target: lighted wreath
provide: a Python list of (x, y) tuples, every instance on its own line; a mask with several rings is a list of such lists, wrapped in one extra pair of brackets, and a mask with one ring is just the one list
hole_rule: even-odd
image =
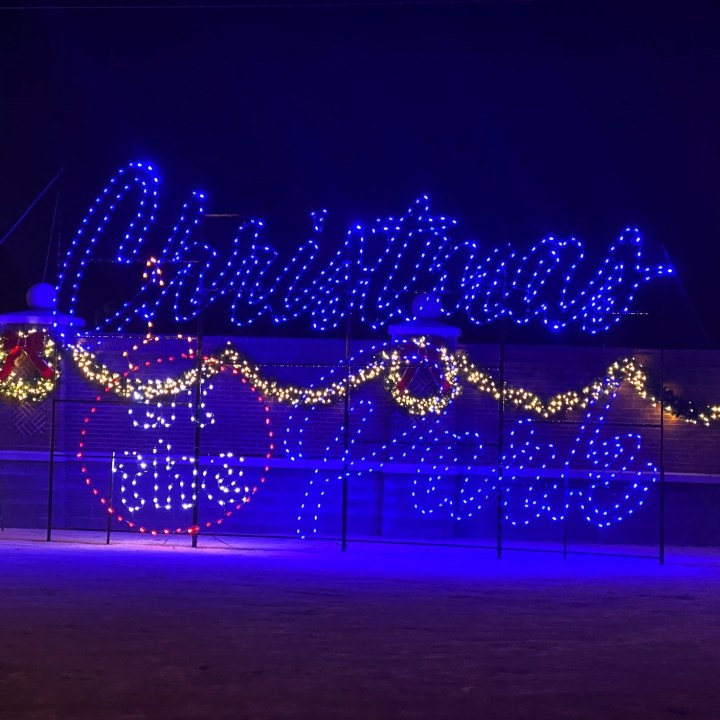
[(7, 330), (3, 333), (0, 345), (0, 395), (19, 402), (32, 401), (42, 401), (53, 391), (59, 373), (55, 363), (55, 343), (45, 332), (39, 330), (26, 333), (22, 331)]
[(390, 355), (390, 363), (386, 377), (386, 386), (396, 402), (410, 413), (416, 415), (424, 415), (428, 413), (441, 414), (461, 391), (462, 387), (458, 381), (459, 369), (456, 357), (448, 352), (444, 345), (438, 345), (426, 338), (414, 338), (395, 349)]

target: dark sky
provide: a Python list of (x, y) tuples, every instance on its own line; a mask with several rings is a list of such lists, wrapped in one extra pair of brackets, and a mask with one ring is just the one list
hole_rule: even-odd
[[(460, 220), (459, 236), (479, 240), (488, 250), (506, 241), (526, 247), (549, 234), (578, 237), (600, 254), (628, 224), (640, 227), (649, 246), (667, 248), (688, 297), (675, 286), (669, 294), (673, 318), (695, 328), (691, 304), (715, 346), (720, 339), (716, 247), (720, 233), (720, 3), (511, 2), (501, 2), (196, 9), (0, 10), (0, 140), (2, 151), (0, 238), (61, 167), (58, 241), (66, 245), (105, 179), (131, 160), (152, 160), (160, 170), (165, 222), (191, 189), (209, 193), (209, 210), (264, 218), (272, 244), (293, 246), (305, 236), (307, 212), (325, 206), (341, 228), (347, 221), (403, 212), (418, 195), (429, 192), (434, 208)], [(55, 187), (0, 248), (0, 312), (22, 308), (25, 288), (42, 279), (56, 196)], [(699, 331), (691, 342), (704, 343)]]

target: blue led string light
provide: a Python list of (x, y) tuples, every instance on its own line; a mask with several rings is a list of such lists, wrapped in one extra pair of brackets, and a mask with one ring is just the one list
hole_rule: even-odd
[(505, 519), (515, 526), (526, 526), (543, 517), (549, 517), (555, 521), (563, 519), (566, 511), (563, 487), (564, 481), (554, 444), (550, 442), (543, 442), (536, 437), (535, 430), (536, 423), (529, 419), (519, 419), (511, 430), (509, 446), (503, 458), (503, 499)]
[[(578, 513), (589, 523), (600, 528), (607, 528), (634, 514), (644, 503), (659, 474), (653, 462), (641, 461), (642, 437), (635, 433), (609, 435), (605, 425), (607, 412), (616, 394), (612, 393), (591, 403), (577, 432), (566, 450), (562, 451), (537, 431), (553, 427), (528, 419), (518, 419), (510, 432), (509, 446), (503, 457), (503, 487), (504, 519), (514, 526), (526, 526), (542, 521), (561, 522), (569, 514)], [(386, 443), (373, 442), (368, 424), (376, 410), (371, 400), (361, 399), (351, 403), (351, 430), (347, 451), (343, 446), (344, 433), (342, 425), (322, 452), (322, 459), (308, 483), (298, 514), (298, 534), (302, 537), (317, 536), (320, 515), (330, 486), (340, 487), (345, 470), (365, 483), (373, 472), (406, 475), (414, 509), (421, 516), (442, 516), (455, 521), (469, 521), (485, 508), (496, 491), (499, 470), (492, 453), (482, 447), (479, 433), (470, 431), (456, 432), (443, 427), (446, 417), (427, 416), (413, 421), (407, 429)], [(317, 408), (313, 407), (298, 417), (290, 416), (284, 442), (286, 454), (293, 460), (305, 460), (306, 439), (311, 435)]]
[[(103, 321), (101, 328), (113, 328), (119, 332), (125, 329), (135, 316), (147, 322), (153, 320), (166, 297), (175, 297), (175, 320), (185, 319), (180, 316), (177, 298), (179, 293), (177, 288), (182, 288), (188, 275), (193, 269), (192, 259), (184, 256), (187, 247), (192, 247), (191, 240), (196, 232), (202, 218), (204, 195), (200, 193), (192, 193), (191, 200), (183, 204), (179, 220), (173, 228), (159, 258), (152, 255), (146, 260), (146, 268), (142, 276), (145, 281), (133, 299), (127, 302), (112, 316)], [(190, 302), (195, 304), (194, 311), (196, 315), (199, 307), (198, 299), (191, 294)], [(195, 262), (201, 262), (198, 257)], [(215, 251), (209, 250), (210, 255)]]
[[(57, 297), (62, 309), (71, 314), (76, 313), (79, 291), (88, 262), (92, 260), (107, 260), (124, 264), (138, 259), (141, 248), (151, 227), (155, 223), (158, 206), (158, 192), (159, 180), (151, 164), (131, 163), (125, 168), (121, 168), (95, 200), (75, 235), (60, 267), (57, 282)], [(129, 200), (131, 190), (139, 191), (136, 208), (130, 213), (125, 228), (116, 233), (107, 232), (108, 227), (120, 205)], [(93, 258), (99, 246), (103, 246), (100, 256)]]
[(566, 514), (579, 512), (587, 522), (600, 528), (608, 527), (623, 520), (642, 507), (649, 492), (658, 479), (658, 469), (651, 461), (641, 461), (642, 437), (636, 433), (608, 435), (605, 426), (607, 412), (616, 396), (617, 384), (613, 383), (615, 391), (591, 402), (569, 451), (563, 461), (555, 444), (537, 439), (535, 428), (540, 426), (531, 419), (519, 419), (511, 430), (509, 448), (503, 459), (504, 471), (503, 494), (506, 520), (513, 525), (525, 526), (543, 518), (557, 522), (565, 519)]
[[(350, 404), (350, 430), (348, 447), (344, 448), (344, 426), (340, 427), (323, 451), (321, 465), (315, 469), (302, 499), (298, 515), (298, 533), (301, 537), (318, 536), (318, 520), (330, 485), (343, 481), (345, 470), (365, 482), (375, 472), (400, 473), (411, 478), (410, 493), (414, 508), (420, 515), (446, 514), (455, 521), (471, 517), (495, 489), (489, 485), (490, 475), (480, 464), (482, 449), (479, 434), (471, 431), (456, 432), (443, 428), (443, 417), (434, 415), (411, 419), (407, 429), (386, 443), (373, 442), (368, 423), (375, 418), (376, 409), (372, 400), (360, 398)], [(289, 417), (284, 443), (286, 455), (295, 461), (305, 460), (306, 438), (312, 434), (313, 422), (318, 420), (318, 413), (328, 410), (312, 406), (302, 415)], [(338, 370), (330, 372), (330, 380)]]
[[(432, 417), (415, 420), (410, 427), (388, 443), (374, 446), (368, 442), (368, 423), (376, 410), (371, 400), (361, 399), (350, 404), (351, 432), (347, 450), (343, 447), (344, 431), (342, 426), (324, 450), (321, 466), (315, 468), (299, 508), (297, 533), (302, 537), (318, 536), (318, 523), (328, 488), (334, 483), (341, 483), (346, 469), (350, 474), (366, 483), (373, 472), (400, 473), (411, 477), (410, 492), (415, 511), (424, 516), (444, 514), (455, 520), (471, 518), (495, 489), (489, 484), (489, 474), (481, 469), (479, 460), (482, 449), (478, 434), (473, 432), (454, 432), (442, 428), (442, 418)], [(315, 406), (301, 418), (289, 418), (284, 451), (294, 460), (303, 459), (304, 441), (315, 414)]]
[[(158, 180), (151, 166), (133, 162), (114, 176), (91, 208), (69, 248), (58, 278), (62, 309), (74, 314), (86, 264), (93, 258), (126, 263), (139, 258), (148, 262), (140, 289), (122, 308), (99, 325), (122, 332), (134, 317), (152, 322), (164, 304), (171, 303), (176, 321), (193, 319), (203, 309), (225, 297), (230, 304), (230, 320), (238, 327), (246, 327), (263, 316), (278, 325), (305, 316), (316, 331), (340, 327), (349, 311), (367, 326), (377, 330), (393, 320), (410, 318), (411, 299), (423, 292), (447, 297), (447, 315), (463, 314), (475, 325), (489, 324), (504, 316), (521, 326), (535, 320), (555, 331), (574, 326), (593, 335), (607, 330), (629, 312), (637, 290), (645, 282), (673, 272), (670, 267), (645, 263), (639, 231), (628, 228), (609, 249), (596, 271), (580, 278), (584, 254), (581, 241), (545, 238), (524, 253), (507, 245), (486, 254), (477, 243), (453, 239), (457, 221), (432, 214), (427, 196), (419, 197), (401, 217), (379, 218), (367, 226), (353, 223), (342, 240), (330, 238), (326, 244), (337, 248), (329, 261), (320, 260), (320, 241), (328, 211), (311, 213), (311, 235), (279, 270), (278, 250), (260, 241), (264, 223), (252, 219), (240, 226), (228, 252), (223, 252), (198, 238), (205, 195), (194, 193), (158, 254), (141, 258), (140, 250), (156, 217)], [(112, 239), (106, 227), (133, 186), (140, 190), (137, 207), (118, 239)]]
[[(601, 407), (597, 414), (590, 407), (566, 464), (566, 471), (569, 477), (569, 501), (584, 517), (586, 521), (600, 528), (606, 528), (627, 518), (643, 506), (650, 490), (659, 480), (658, 468), (650, 461), (643, 462), (639, 457), (642, 451), (642, 438), (640, 434), (631, 432), (603, 437), (603, 426), (608, 409), (616, 394), (605, 397), (604, 402), (595, 401)], [(582, 472), (582, 483), (573, 482), (571, 472), (578, 466)]]
[(377, 471), (388, 472), (413, 470), (411, 492), (414, 510), (423, 515), (444, 514), (457, 521), (469, 518), (482, 508), (493, 490), (488, 475), (481, 470), (479, 460), (482, 447), (478, 433), (468, 431), (460, 433), (441, 428), (442, 418), (420, 419), (409, 429), (360, 461), (364, 463), (378, 461)]
[(463, 249), (466, 254), (465, 267), (460, 280), (462, 295), (457, 310), (464, 310), (475, 325), (482, 325), (506, 316), (520, 326), (536, 319), (554, 332), (574, 326), (590, 334), (604, 332), (628, 313), (640, 285), (657, 277), (672, 274), (672, 267), (644, 265), (641, 239), (637, 228), (627, 228), (615, 243), (611, 245), (599, 268), (588, 280), (577, 279), (578, 269), (585, 258), (582, 244), (578, 239), (560, 240), (548, 236), (523, 254), (509, 246), (498, 248), (482, 260), (476, 243), (466, 243)]

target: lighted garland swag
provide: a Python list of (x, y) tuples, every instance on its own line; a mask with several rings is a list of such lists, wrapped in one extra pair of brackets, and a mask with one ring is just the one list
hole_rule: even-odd
[[(230, 345), (218, 352), (204, 356), (200, 371), (206, 379), (228, 368), (258, 389), (266, 398), (295, 405), (312, 405), (329, 404), (344, 397), (345, 393), (383, 375), (386, 388), (396, 402), (413, 415), (441, 414), (460, 393), (464, 383), (499, 400), (503, 397), (506, 404), (547, 418), (569, 410), (585, 408), (591, 401), (614, 392), (622, 381), (627, 382), (643, 398), (656, 407), (660, 401), (660, 390), (652, 389), (647, 373), (635, 358), (620, 359), (610, 365), (603, 377), (580, 389), (563, 392), (544, 400), (533, 392), (506, 384), (503, 392), (491, 374), (480, 369), (462, 352), (451, 353), (443, 346), (436, 347), (425, 338), (414, 338), (410, 348), (406, 345), (381, 349), (364, 365), (353, 372), (323, 386), (302, 386), (285, 385), (263, 375), (259, 367)], [(92, 353), (76, 345), (68, 345), (75, 363), (86, 379), (125, 398), (146, 401), (183, 392), (197, 381), (198, 368), (191, 368), (177, 376), (144, 381), (132, 375), (112, 371)], [(11, 372), (0, 380), (0, 396), (19, 403), (43, 400), (51, 393), (59, 376), (54, 342), (47, 338), (40, 354), (43, 362), (52, 371), (30, 378)], [(720, 404), (699, 408), (665, 388), (662, 392), (665, 412), (689, 423), (709, 426), (720, 420)], [(437, 381), (437, 393), (419, 397), (411, 393), (409, 379), (423, 361)], [(0, 348), (0, 369), (8, 365), (11, 351), (5, 345)], [(418, 351), (418, 359), (409, 360), (412, 349)]]

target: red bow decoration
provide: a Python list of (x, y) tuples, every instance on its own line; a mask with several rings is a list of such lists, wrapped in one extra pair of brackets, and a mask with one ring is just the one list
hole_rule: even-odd
[(8, 330), (2, 336), (3, 348), (8, 354), (0, 371), (0, 380), (6, 380), (12, 373), (16, 362), (24, 353), (45, 379), (52, 378), (55, 374), (54, 370), (41, 355), (45, 345), (45, 333), (40, 331), (31, 333), (23, 337), (14, 331)]
[[(406, 357), (412, 353), (417, 353), (419, 362), (429, 371), (442, 393), (446, 393), (450, 390), (451, 384), (444, 375), (442, 368), (443, 364), (442, 359), (442, 353), (440, 348), (436, 346), (426, 344), (422, 348), (413, 342), (403, 344), (402, 349)], [(412, 381), (420, 365), (408, 367), (403, 373), (402, 377), (397, 383), (396, 387), (401, 392), (405, 391)]]

